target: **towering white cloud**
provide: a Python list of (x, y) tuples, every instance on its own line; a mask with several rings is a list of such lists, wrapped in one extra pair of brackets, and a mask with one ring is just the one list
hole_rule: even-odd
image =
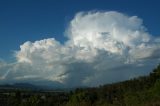
[(20, 50), (15, 52), (16, 62), (8, 64), (3, 62), (0, 63), (0, 81), (3, 82), (23, 82), (23, 81), (39, 83), (46, 81), (56, 82), (62, 84), (66, 86), (80, 86), (85, 85), (94, 86), (102, 84), (128, 79), (137, 76), (146, 74), (160, 62), (160, 43), (159, 38), (155, 38), (147, 32), (147, 28), (144, 27), (142, 19), (141, 19), (136, 16), (128, 16), (124, 14), (113, 11), (108, 12), (81, 12), (76, 14), (66, 31), (68, 39), (64, 45), (57, 41), (53, 38), (51, 38), (33, 42), (28, 41), (20, 46)]

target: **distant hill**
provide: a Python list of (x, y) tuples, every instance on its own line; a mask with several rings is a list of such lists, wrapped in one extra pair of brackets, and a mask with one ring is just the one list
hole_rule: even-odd
[(63, 85), (57, 82), (49, 81), (47, 81), (43, 80), (38, 82), (34, 81), (32, 83), (28, 82), (23, 83), (23, 82), (16, 83), (10, 84), (2, 84), (0, 85), (0, 89), (23, 89), (38, 90), (53, 90), (58, 89), (62, 89), (65, 87)]
[(36, 89), (39, 87), (28, 83), (16, 83), (14, 84), (8, 84), (0, 85), (0, 89), (32, 89), (30, 90)]
[(4, 91), (4, 90), (0, 92), (0, 105), (1, 106), (1, 104), (5, 104), (2, 106), (160, 106), (160, 65), (154, 69), (148, 76), (143, 76), (129, 80), (121, 82), (111, 84), (107, 84), (102, 86), (89, 88), (78, 88), (69, 92), (61, 92), (56, 91), (46, 92), (37, 91), (36, 93), (33, 91), (23, 91), (22, 89), (30, 88), (33, 89), (41, 88), (41, 87), (26, 83), (18, 83), (11, 85), (1, 85), (0, 88), (10, 88), (14, 89), (21, 88), (21, 89), (16, 91), (8, 90)]

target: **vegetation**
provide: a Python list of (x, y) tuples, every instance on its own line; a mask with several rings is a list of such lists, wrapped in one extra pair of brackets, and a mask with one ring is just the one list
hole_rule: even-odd
[(68, 92), (43, 92), (23, 91), (16, 91), (8, 93), (4, 92), (1, 92), (0, 97), (0, 104), (3, 106), (160, 106), (160, 65), (152, 71), (148, 76), (145, 76), (133, 79), (126, 81), (113, 84), (105, 85), (99, 87), (91, 88), (77, 88), (76, 90)]

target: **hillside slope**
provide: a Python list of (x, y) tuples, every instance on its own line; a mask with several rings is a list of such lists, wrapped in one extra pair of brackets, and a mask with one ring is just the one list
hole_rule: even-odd
[(68, 106), (160, 106), (160, 64), (158, 67), (151, 72), (149, 76), (145, 76), (133, 79), (126, 81), (108, 85), (101, 86), (97, 88), (79, 89), (78, 89), (74, 92), (72, 94), (68, 103)]
[(152, 71), (148, 76), (144, 76), (137, 78), (125, 81), (112, 84), (109, 84), (97, 87), (91, 88), (78, 88), (75, 90), (68, 92), (62, 91), (64, 92), (52, 91), (33, 91), (23, 90), (17, 89), (19, 90), (12, 89), (0, 92), (0, 106), (160, 106), (160, 65)]

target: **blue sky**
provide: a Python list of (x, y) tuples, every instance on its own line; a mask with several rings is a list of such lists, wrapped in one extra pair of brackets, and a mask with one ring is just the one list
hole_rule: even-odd
[(61, 42), (63, 42), (67, 39), (63, 36), (64, 34), (65, 28), (66, 28), (69, 22), (77, 12), (83, 11), (100, 10), (108, 11), (112, 10), (117, 11), (128, 14), (129, 15), (135, 15), (143, 19), (144, 23), (144, 24), (148, 29), (149, 33), (150, 33), (155, 36), (159, 36), (160, 34), (160, 29), (159, 31), (160, 25), (160, 11), (159, 0), (1, 0), (0, 3), (0, 49), (1, 47), (0, 54), (0, 58), (8, 60), (12, 59), (12, 55), (14, 50), (19, 50), (19, 45), (23, 44), (26, 41), (33, 41), (48, 38), (54, 37), (56, 39)]

